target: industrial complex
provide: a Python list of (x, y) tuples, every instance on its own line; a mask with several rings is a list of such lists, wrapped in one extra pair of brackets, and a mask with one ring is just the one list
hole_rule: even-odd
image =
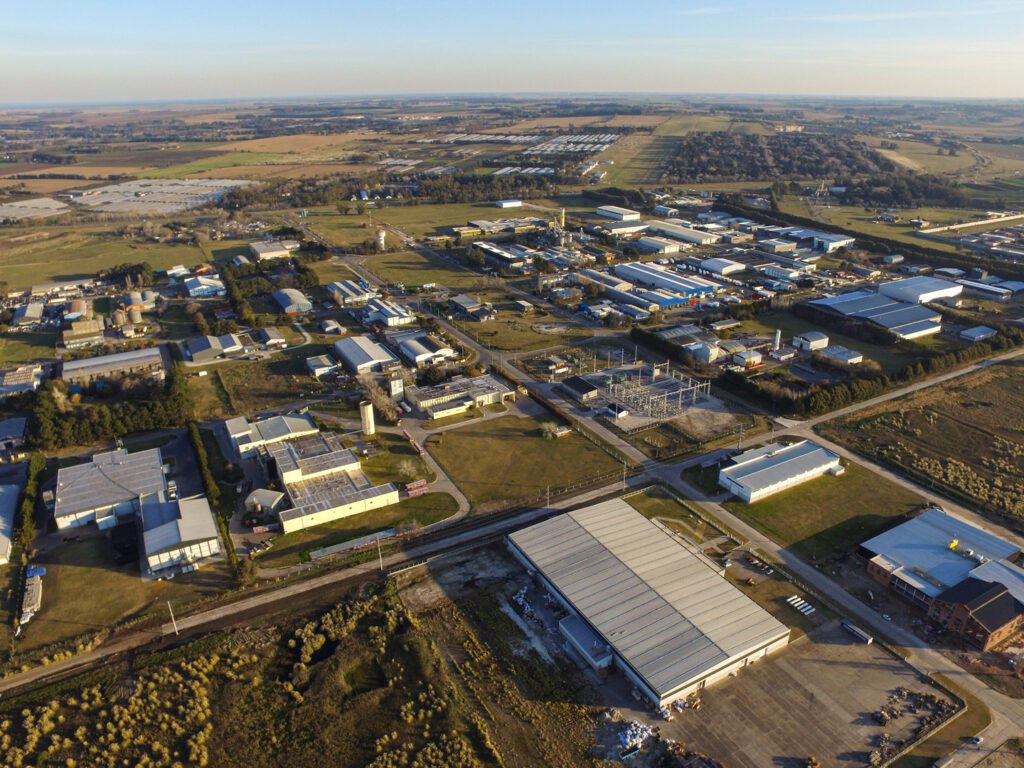
[(569, 614), (559, 624), (560, 631), (585, 661), (597, 670), (618, 669), (652, 702), (662, 707), (731, 675), (788, 644), (790, 630), (724, 579), (720, 568), (691, 545), (641, 515), (623, 500), (613, 500), (558, 516), (508, 536), (512, 553), (538, 578)]

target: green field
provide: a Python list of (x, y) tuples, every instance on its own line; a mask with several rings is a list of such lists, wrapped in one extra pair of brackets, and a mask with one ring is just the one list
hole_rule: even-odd
[(750, 504), (734, 501), (725, 503), (728, 510), (766, 534), (779, 544), (791, 548), (804, 559), (816, 561), (843, 556), (865, 540), (901, 520), (907, 514), (924, 503), (924, 499), (913, 492), (855, 464), (846, 463), (846, 473), (838, 477), (824, 476)]
[(260, 152), (228, 152), (210, 157), (170, 166), (146, 173), (147, 177), (154, 178), (169, 178), (176, 179), (195, 175), (205, 171), (242, 166), (248, 166), (260, 164), (267, 164), (286, 156), (280, 153)]
[[(342, 247), (350, 247), (363, 244), (366, 240), (374, 238), (375, 227), (370, 226), (370, 219), (365, 215), (339, 213), (337, 208), (309, 208), (309, 215), (300, 222), (335, 246)], [(301, 221), (293, 213), (289, 218), (293, 224)], [(375, 210), (373, 214), (375, 218), (379, 212)], [(352, 203), (351, 208), (355, 209), (356, 203)]]
[[(303, 397), (319, 393), (323, 387), (309, 375), (305, 363), (306, 358), (328, 353), (327, 345), (314, 343), (299, 347), (292, 347), (277, 353), (270, 359), (255, 361), (243, 361), (214, 365), (209, 368), (211, 376), (217, 374), (226, 392), (232, 409), (237, 413), (249, 414), (275, 406), (299, 401)], [(282, 329), (287, 338), (289, 329)]]
[(0, 335), (0, 365), (19, 364), (38, 360), (51, 359), (55, 358), (55, 347), (59, 334), (56, 330), (43, 330), (41, 331), (15, 331)]
[(559, 316), (537, 312), (524, 315), (517, 311), (501, 308), (503, 304), (514, 300), (511, 296), (486, 291), (472, 294), (480, 301), (493, 303), (496, 311), (493, 319), (483, 322), (461, 319), (454, 320), (454, 325), (484, 346), (497, 351), (519, 352), (543, 349), (575, 343), (592, 336), (591, 330)]
[(274, 539), (274, 546), (259, 558), (262, 567), (277, 567), (297, 563), (308, 559), (309, 552), (388, 529), (411, 525), (422, 527), (438, 522), (454, 514), (458, 509), (458, 504), (448, 493), (429, 493), (417, 497), (405, 499), (396, 504), (344, 518), (309, 529), (279, 536)]
[(420, 237), (439, 229), (464, 225), (470, 220), (483, 219), (491, 220), (535, 214), (527, 209), (515, 209), (511, 212), (499, 209), (492, 203), (453, 203), (451, 204), (428, 204), (384, 207), (373, 212), (374, 220), (386, 223), (414, 237)]
[(484, 282), (484, 277), (477, 273), (461, 269), (432, 256), (422, 253), (406, 252), (382, 254), (369, 257), (364, 261), (364, 267), (388, 284), (403, 283), (408, 287), (419, 286), (432, 283), (451, 289), (471, 288)]
[(80, 541), (62, 544), (37, 558), (36, 562), (46, 567), (47, 573), (43, 578), (43, 607), (24, 629), (18, 647), (24, 651), (105, 631), (120, 621), (154, 612), (166, 612), (167, 599), (180, 608), (198, 599), (216, 594), (232, 585), (233, 581), (224, 563), (205, 565), (200, 571), (180, 576), (171, 581), (141, 579), (138, 562), (118, 567), (113, 562), (113, 551), (107, 536), (93, 535)]
[(512, 415), (469, 425), (428, 438), (427, 448), (449, 476), (478, 509), (482, 504), (540, 497), (550, 488), (554, 492), (560, 488), (592, 478), (621, 470), (621, 464), (587, 439), (574, 432), (567, 436), (555, 439), (545, 439), (541, 432), (543, 421), (556, 419), (521, 418)]
[(199, 248), (188, 245), (176, 245), (136, 241), (96, 232), (65, 232), (60, 234), (14, 244), (9, 241), (0, 241), (0, 278), (7, 282), (11, 290), (27, 288), (34, 284), (95, 276), (99, 270), (123, 263), (149, 262), (157, 271), (179, 264), (193, 266), (204, 261), (206, 257)]
[(159, 338), (173, 340), (177, 340), (189, 338), (197, 334), (195, 324), (191, 318), (186, 315), (184, 302), (174, 302), (166, 305), (163, 310), (157, 317), (161, 328)]
[[(829, 336), (830, 343), (842, 345), (860, 352), (868, 359), (877, 361), (885, 373), (893, 373), (908, 365), (918, 361), (919, 357), (905, 351), (898, 346), (882, 346), (845, 336), (826, 328), (821, 328), (786, 311), (772, 311), (763, 314), (752, 320), (744, 321), (741, 327), (732, 331), (755, 333), (761, 336), (771, 337), (776, 329), (782, 330), (784, 341), (790, 340), (793, 335), (810, 330), (821, 330)], [(950, 341), (940, 335), (936, 335), (915, 340), (915, 344), (943, 351), (957, 348), (959, 344)]]

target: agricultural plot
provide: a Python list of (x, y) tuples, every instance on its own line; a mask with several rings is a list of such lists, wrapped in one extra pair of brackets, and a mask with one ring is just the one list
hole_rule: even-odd
[(567, 487), (621, 470), (621, 464), (596, 445), (575, 432), (560, 438), (545, 438), (543, 420), (510, 415), (502, 418), (472, 424), (429, 437), (426, 447), (460, 489), (472, 502), (476, 511), (521, 499), (538, 499), (549, 490), (554, 494)]
[(1024, 517), (1024, 443), (1024, 365), (1016, 361), (991, 367), (968, 377), (917, 392), (892, 404), (864, 411), (849, 419), (821, 427), (823, 433), (857, 451), (895, 466), (919, 482), (939, 487), (954, 496), (990, 512), (1019, 519)]
[(205, 260), (205, 255), (199, 248), (188, 245), (175, 245), (128, 240), (111, 234), (88, 231), (64, 231), (46, 234), (42, 237), (23, 239), (7, 238), (0, 242), (0, 274), (12, 290), (27, 288), (34, 284), (91, 277), (101, 270), (123, 263), (149, 262), (155, 270), (164, 269), (179, 264), (193, 266)]
[(735, 501), (725, 503), (728, 510), (756, 528), (764, 532), (779, 544), (790, 548), (805, 559), (814, 562), (843, 557), (863, 541), (900, 521), (924, 503), (924, 499), (913, 492), (856, 464), (848, 464), (843, 475), (836, 477), (825, 475), (751, 504)]

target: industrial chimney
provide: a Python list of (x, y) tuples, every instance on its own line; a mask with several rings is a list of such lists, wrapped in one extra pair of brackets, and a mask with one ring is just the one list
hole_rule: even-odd
[(362, 432), (364, 436), (371, 436), (375, 434), (375, 425), (373, 407), (370, 401), (362, 401), (359, 406), (362, 428)]

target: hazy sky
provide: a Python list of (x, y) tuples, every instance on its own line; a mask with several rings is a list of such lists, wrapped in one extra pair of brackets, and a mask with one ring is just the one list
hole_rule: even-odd
[(1024, 0), (658, 0), (519, 0), (510, 3), (487, 0), (203, 0), (3, 0), (0, 16), (0, 103), (113, 101), (403, 93), (575, 91), (700, 92), (912, 96), (1024, 97)]

